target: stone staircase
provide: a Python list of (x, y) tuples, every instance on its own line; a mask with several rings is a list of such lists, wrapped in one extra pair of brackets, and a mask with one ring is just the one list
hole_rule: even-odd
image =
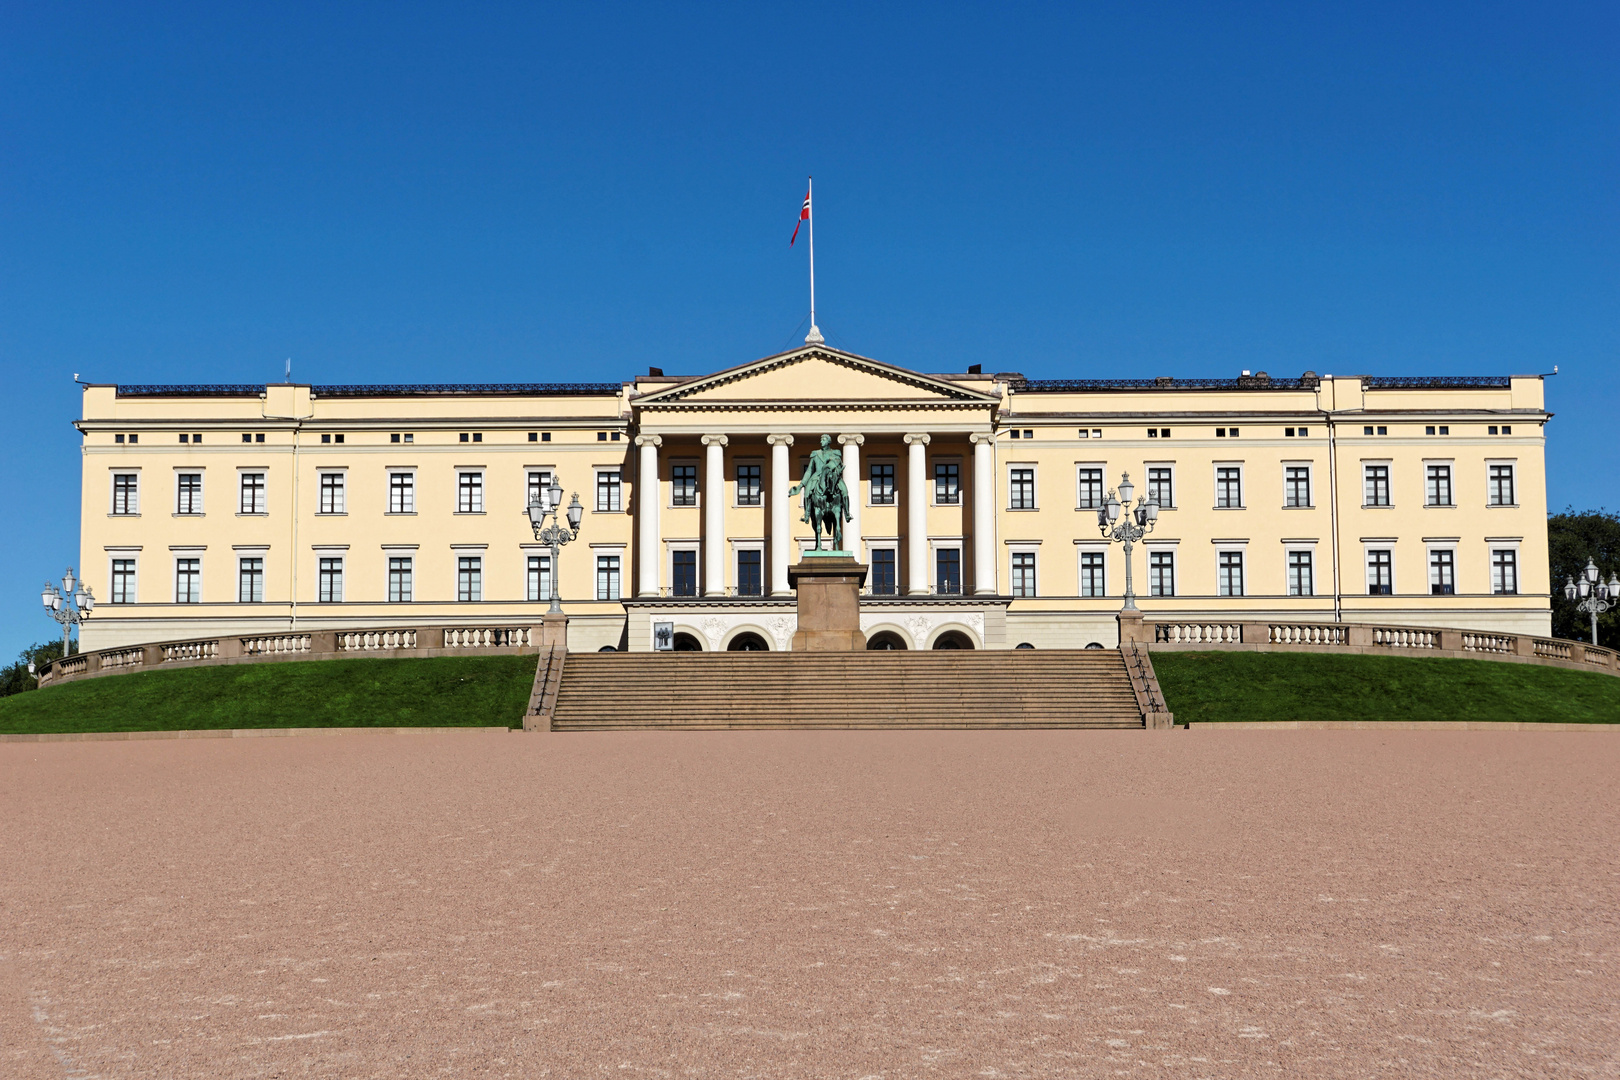
[(1118, 650), (941, 651), (652, 653), (569, 653), (562, 667), (553, 700), (546, 703), (551, 731), (634, 729), (949, 728), (1136, 728), (1158, 725), (1151, 696)]

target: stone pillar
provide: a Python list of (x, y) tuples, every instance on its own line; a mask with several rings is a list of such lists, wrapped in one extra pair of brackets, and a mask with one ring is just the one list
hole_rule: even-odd
[(728, 440), (726, 435), (703, 435), (701, 441), (706, 449), (706, 457), (703, 492), (704, 522), (703, 549), (704, 555), (703, 596), (723, 596), (725, 592), (725, 531), (724, 527), (725, 491), (723, 457)]
[(983, 595), (995, 594), (997, 590), (997, 563), (995, 543), (995, 505), (997, 493), (993, 456), (993, 433), (971, 433), (970, 440), (974, 445), (974, 492), (973, 527), (974, 593)]
[(905, 434), (904, 440), (908, 447), (907, 498), (907, 593), (911, 595), (926, 595), (929, 591), (929, 579), (927, 527), (928, 487), (926, 448), (930, 441), (930, 435), (924, 434)]
[(771, 445), (770, 497), (770, 596), (790, 596), (788, 569), (792, 545), (788, 491), (790, 484), (788, 448), (793, 444), (793, 436), (789, 434), (769, 434), (766, 441)]
[(851, 520), (845, 524), (844, 549), (850, 551), (856, 560), (861, 560), (861, 523), (860, 448), (864, 443), (864, 434), (841, 434), (838, 438), (843, 454), (843, 477), (848, 491), (850, 503), (849, 508)]
[[(658, 450), (662, 441), (658, 435), (638, 435), (635, 440), (640, 452), (636, 484), (638, 511), (638, 548), (637, 552), (638, 582), (636, 595), (642, 597), (656, 597), (659, 593), (659, 542), (658, 511), (659, 507)], [(557, 567), (552, 567), (552, 574), (557, 573)]]

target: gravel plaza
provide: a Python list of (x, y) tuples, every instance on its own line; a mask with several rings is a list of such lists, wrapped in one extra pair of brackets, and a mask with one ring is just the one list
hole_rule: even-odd
[(1620, 1075), (1620, 920), (1617, 915), (1620, 740), (1605, 732), (1199, 731), (1163, 732), (739, 732), (522, 735), (496, 732), (0, 745), (0, 1072), (9, 1077), (1103, 1077), (1612, 1077)]

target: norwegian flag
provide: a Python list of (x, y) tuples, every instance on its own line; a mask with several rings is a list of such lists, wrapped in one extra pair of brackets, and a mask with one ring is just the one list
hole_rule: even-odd
[(811, 199), (810, 194), (808, 190), (802, 205), (800, 214), (790, 241), (790, 247), (793, 246), (802, 222), (809, 219), (811, 214)]

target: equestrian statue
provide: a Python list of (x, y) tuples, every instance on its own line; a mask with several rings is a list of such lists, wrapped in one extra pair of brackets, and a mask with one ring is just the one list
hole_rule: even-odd
[(851, 519), (849, 493), (843, 474), (842, 454), (831, 446), (831, 435), (822, 434), (819, 448), (810, 454), (801, 482), (791, 487), (788, 493), (790, 497), (803, 491), (801, 520), (812, 525), (815, 535), (815, 550), (822, 550), (822, 532), (824, 528), (834, 551), (843, 551), (843, 524)]

